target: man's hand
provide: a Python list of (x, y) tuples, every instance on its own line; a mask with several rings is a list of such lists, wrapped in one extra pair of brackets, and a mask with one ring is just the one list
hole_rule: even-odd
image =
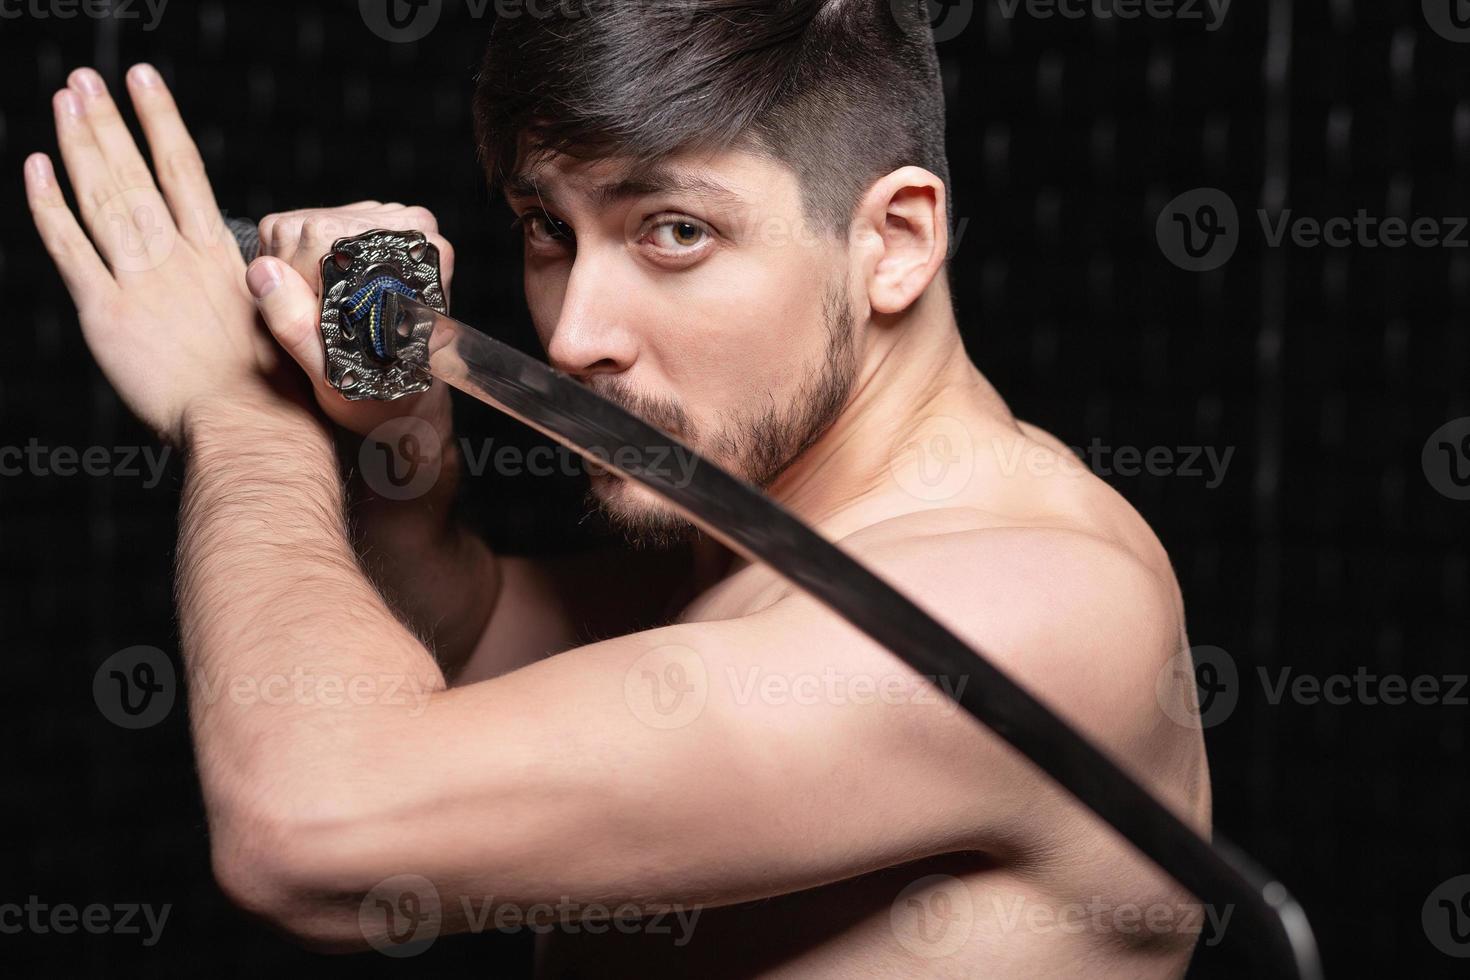
[[(321, 292), (320, 262), (340, 238), (360, 235), (376, 229), (423, 232), (439, 251), (443, 286), (448, 296), (454, 265), (454, 251), (449, 242), (439, 235), (435, 216), (425, 208), (365, 201), (330, 209), (308, 209), (269, 215), (259, 222), (261, 254), (283, 260), (317, 297)], [(326, 415), (349, 432), (365, 436), (390, 419), (408, 415), (429, 421), (444, 442), (452, 436), (450, 401), (446, 384), (436, 379), (430, 391), (391, 402), (349, 401), (325, 382), (324, 354), (314, 307), (311, 313), (271, 327), (283, 346), (292, 354), (311, 381), (318, 403)]]
[[(451, 403), (447, 385), (436, 379), (428, 391), (392, 401), (349, 401), (326, 382), (324, 350), (319, 327), (322, 261), (338, 239), (381, 229), (423, 232), (440, 251), (442, 283), (447, 292), (453, 272), (453, 249), (437, 232), (435, 217), (425, 209), (369, 201), (334, 209), (298, 211), (268, 216), (259, 223), (263, 255), (249, 267), (250, 282), (269, 330), (304, 370), (323, 413), (339, 426), (339, 446), (348, 462), (354, 543), (376, 585), (394, 600), (395, 608), (426, 637), (432, 637), (441, 665), (452, 674), (470, 658), (492, 614), (502, 579), (495, 559), (479, 537), (455, 521), (452, 503), (459, 483), (459, 455), (453, 435)], [(435, 475), (431, 486), (407, 500), (382, 493), (383, 483), (364, 476), (366, 456), (382, 452), (399, 453), (403, 432), (416, 430), (416, 465)], [(393, 420), (417, 420), (398, 425), (381, 428)], [(421, 431), (426, 422), (434, 437)]]
[(232, 236), (225, 230), (202, 160), (162, 79), (150, 65), (136, 65), (126, 80), (159, 177), (157, 184), (98, 73), (78, 68), (53, 100), (60, 151), (77, 201), (81, 224), (67, 204), (48, 156), (34, 153), (24, 166), (27, 195), (35, 224), (76, 305), (84, 337), (107, 378), (130, 409), (168, 442), (181, 442), (185, 415), (202, 397), (257, 399), (270, 390), (260, 380), (277, 374), (280, 351), (261, 327), (245, 278), (245, 266)]

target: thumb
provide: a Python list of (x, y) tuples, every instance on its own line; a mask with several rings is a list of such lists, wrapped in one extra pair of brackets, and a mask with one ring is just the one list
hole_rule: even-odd
[(260, 257), (250, 264), (246, 276), (246, 282), (269, 329), (278, 342), (297, 362), (310, 378), (316, 381), (325, 377), (324, 353), (319, 331), (320, 304), (316, 293), (303, 277), (287, 263), (272, 257)]

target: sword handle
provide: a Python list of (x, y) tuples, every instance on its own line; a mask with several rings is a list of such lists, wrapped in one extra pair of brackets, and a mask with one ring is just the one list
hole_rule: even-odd
[(237, 217), (231, 217), (221, 212), (222, 219), (234, 238), (244, 260), (248, 264), (254, 260), (260, 253), (260, 244), (258, 223), (249, 219)]

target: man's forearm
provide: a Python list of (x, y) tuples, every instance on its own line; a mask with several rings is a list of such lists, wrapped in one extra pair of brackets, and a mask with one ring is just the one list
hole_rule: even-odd
[[(344, 454), (351, 476), (348, 483), (350, 533), (355, 548), (366, 570), (398, 613), (429, 643), (447, 679), (457, 676), (483, 636), (496, 603), (500, 582), (497, 561), (482, 539), (455, 519), (454, 502), (459, 482), (460, 459), (453, 438), (445, 439), (443, 451), (427, 463), (435, 474), (432, 485), (421, 495), (399, 501), (381, 494), (374, 478), (365, 474), (363, 440), (343, 434)], [(393, 448), (370, 445), (367, 452), (391, 452)]]
[(422, 708), (430, 693), (444, 689), (444, 676), (425, 647), (391, 614), (358, 565), (346, 533), (343, 490), (329, 433), (307, 414), (287, 407), (248, 410), (220, 401), (197, 409), (187, 421), (188, 459), (180, 526), (177, 586), (182, 651), (190, 680), (191, 713), (202, 781), (212, 822), (245, 819), (270, 804), (261, 793), (310, 784), (314, 776), (339, 775), (360, 748), (365, 729)]

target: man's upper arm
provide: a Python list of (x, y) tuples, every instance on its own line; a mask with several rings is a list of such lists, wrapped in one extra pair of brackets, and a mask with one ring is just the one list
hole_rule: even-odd
[(658, 625), (685, 570), (688, 558), (682, 553), (607, 551), (547, 559), (496, 555), (498, 592), (494, 609), (470, 657), (452, 679), (455, 687), (487, 680), (555, 654), (608, 636), (628, 634)]
[[(1048, 819), (1037, 799), (1058, 792), (1021, 758), (892, 655), (803, 595), (793, 595), (754, 615), (732, 620), (669, 626), (578, 648), (491, 680), (441, 692), (420, 716), (387, 718), (357, 770), (373, 777), (348, 781), (330, 819), (293, 829), (290, 851), (334, 880), (312, 884), (358, 893), (389, 873), (409, 870), (433, 880), (445, 902), (446, 928), (460, 906), (449, 895), (491, 895), (510, 903), (581, 901), (716, 905), (786, 893), (932, 854), (961, 850), (1005, 851), (1027, 835), (1045, 834)], [(1172, 628), (1147, 576), (1119, 561), (1078, 558), (1073, 546), (1016, 551), (1002, 538), (985, 541), (1002, 559), (989, 558), (962, 534), (868, 555), (875, 567), (1105, 745), (1136, 762), (1147, 751), (1158, 717), (1152, 686), (1159, 640)]]

